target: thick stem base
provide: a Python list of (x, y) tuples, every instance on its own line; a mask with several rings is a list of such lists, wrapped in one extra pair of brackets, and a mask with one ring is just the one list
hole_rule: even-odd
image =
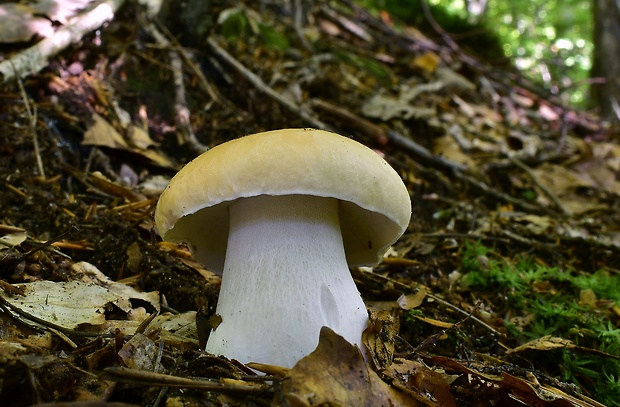
[(316, 349), (321, 327), (326, 325), (352, 343), (361, 347), (361, 335), (368, 323), (367, 311), (351, 276), (346, 262), (338, 218), (338, 203), (336, 199), (296, 195), (284, 196), (262, 196), (240, 200), (230, 205), (230, 233), (217, 312), (222, 318), (222, 322), (211, 334), (207, 344), (207, 351), (246, 363), (251, 361), (291, 367), (301, 358)]

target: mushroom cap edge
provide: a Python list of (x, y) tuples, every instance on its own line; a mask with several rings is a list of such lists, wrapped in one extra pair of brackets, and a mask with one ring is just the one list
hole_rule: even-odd
[(311, 129), (284, 129), (253, 134), (235, 139), (216, 146), (192, 160), (174, 176), (160, 198), (155, 211), (156, 228), (164, 240), (176, 242), (187, 242), (196, 259), (212, 271), (222, 273), (228, 238), (228, 206), (236, 200), (261, 195), (285, 195), (300, 194), (335, 198), (339, 200), (339, 216), (347, 260), (350, 265), (369, 265), (377, 263), (387, 248), (397, 240), (405, 230), (411, 217), (411, 203), (408, 191), (398, 173), (373, 150), (349, 138), (327, 131)]

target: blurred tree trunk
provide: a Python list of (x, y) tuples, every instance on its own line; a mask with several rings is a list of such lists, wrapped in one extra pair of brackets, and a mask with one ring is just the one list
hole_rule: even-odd
[(620, 2), (613, 0), (593, 0), (594, 18), (594, 61), (592, 71), (592, 76), (606, 78), (606, 83), (593, 85), (592, 90), (592, 100), (599, 109), (603, 118), (619, 120), (620, 106)]

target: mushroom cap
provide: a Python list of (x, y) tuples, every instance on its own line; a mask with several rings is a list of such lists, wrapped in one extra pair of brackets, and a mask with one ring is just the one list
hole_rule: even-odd
[(262, 195), (278, 196), (299, 194), (335, 198), (339, 200), (339, 218), (348, 265), (370, 265), (378, 263), (386, 249), (400, 237), (408, 225), (411, 214), (411, 201), (405, 185), (394, 169), (373, 150), (355, 141), (331, 132), (312, 129), (283, 129), (245, 136), (216, 146), (191, 161), (174, 176), (160, 197), (155, 213), (156, 228), (164, 240), (187, 243), (195, 258), (212, 271), (222, 273), (226, 253), (229, 229), (229, 215), (228, 206), (236, 200)]

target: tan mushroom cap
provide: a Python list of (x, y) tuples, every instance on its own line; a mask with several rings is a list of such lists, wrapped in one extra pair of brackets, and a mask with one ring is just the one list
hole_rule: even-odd
[(218, 145), (194, 159), (174, 176), (160, 198), (155, 213), (155, 224), (164, 241), (187, 242), (196, 259), (212, 271), (222, 273), (226, 252), (229, 227), (228, 206), (236, 200), (261, 195), (279, 196), (296, 194), (335, 198), (339, 200), (339, 216), (347, 260), (350, 265), (369, 265), (377, 263), (387, 248), (399, 238), (407, 227), (411, 214), (411, 204), (408, 192), (400, 177), (393, 168), (374, 151), (358, 142), (331, 132), (311, 129), (283, 129), (249, 135)]

